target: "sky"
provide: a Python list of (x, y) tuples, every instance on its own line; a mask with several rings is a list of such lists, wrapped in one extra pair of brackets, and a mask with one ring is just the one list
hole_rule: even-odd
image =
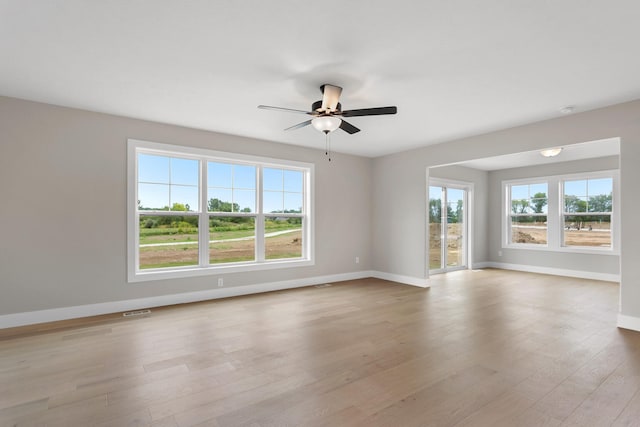
[[(513, 185), (511, 187), (511, 199), (514, 200), (530, 200), (534, 199), (534, 195), (538, 193), (543, 193), (548, 196), (548, 187), (547, 183), (533, 183), (535, 184)], [(542, 207), (542, 213), (547, 213), (547, 207), (546, 205)]]
[[(458, 201), (462, 201), (464, 198), (464, 190), (460, 189), (451, 188), (447, 188), (447, 203), (455, 210), (457, 207)], [(429, 199), (442, 199), (442, 187), (436, 186), (429, 186)]]
[[(175, 203), (188, 204), (191, 211), (199, 211), (199, 161), (195, 160), (144, 154), (138, 154), (138, 198), (142, 207), (160, 209)], [(256, 176), (257, 170), (256, 166), (214, 162), (207, 162), (207, 199), (216, 198), (228, 203), (237, 203), (241, 210), (249, 208), (251, 212), (256, 212)], [(299, 210), (303, 203), (303, 172), (299, 171), (264, 167), (263, 172), (263, 183), (264, 211), (268, 213), (286, 210)]]
[[(582, 200), (587, 201), (591, 197), (602, 195), (608, 195), (612, 193), (612, 187), (613, 183), (612, 178), (602, 178), (598, 179), (591, 179), (569, 180), (564, 180), (564, 196), (575, 196)], [(529, 200), (533, 199), (536, 193), (544, 193), (548, 195), (547, 187), (547, 183), (535, 183), (537, 184), (511, 185), (511, 200), (518, 200), (524, 199)], [(547, 213), (547, 205), (542, 208), (543, 213)]]
[[(582, 198), (586, 198), (601, 195), (609, 195), (612, 191), (612, 178), (603, 178), (599, 179), (564, 180), (565, 195), (573, 195)], [(512, 199), (527, 199), (532, 198), (535, 194), (540, 192), (548, 194), (546, 182), (537, 184), (515, 185), (511, 186), (512, 195)]]
[[(599, 195), (608, 195), (612, 193), (612, 178), (595, 179), (568, 180), (564, 181), (564, 187), (565, 195), (572, 195), (586, 201), (591, 197)], [(519, 200), (523, 199), (528, 200), (534, 199), (535, 193), (544, 193), (548, 195), (547, 183), (534, 183), (532, 184), (515, 185), (511, 186), (511, 196), (512, 200)], [(463, 194), (463, 190), (453, 189), (448, 189), (447, 194), (447, 200), (452, 209), (456, 208), (458, 200), (462, 200)], [(441, 198), (441, 187), (429, 186), (429, 195), (430, 199), (436, 199)], [(548, 212), (546, 204), (542, 209), (543, 214)]]
[(574, 195), (581, 198), (587, 199), (594, 196), (601, 195), (608, 195), (612, 193), (612, 178), (602, 178), (600, 179), (579, 180), (569, 181), (565, 181), (564, 188), (565, 186), (565, 195)]

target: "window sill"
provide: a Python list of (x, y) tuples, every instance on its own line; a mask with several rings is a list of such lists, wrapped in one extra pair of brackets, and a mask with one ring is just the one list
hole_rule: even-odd
[(128, 282), (132, 283), (159, 280), (206, 276), (219, 275), (233, 273), (248, 272), (266, 270), (292, 268), (310, 266), (315, 264), (313, 260), (303, 259), (270, 261), (261, 263), (233, 264), (212, 266), (204, 268), (198, 267), (186, 267), (178, 269), (162, 270), (152, 270), (140, 271), (129, 275)]
[(502, 249), (530, 250), (548, 252), (567, 253), (590, 254), (618, 256), (620, 251), (613, 249), (604, 249), (585, 247), (550, 247), (547, 245), (515, 244), (502, 245)]

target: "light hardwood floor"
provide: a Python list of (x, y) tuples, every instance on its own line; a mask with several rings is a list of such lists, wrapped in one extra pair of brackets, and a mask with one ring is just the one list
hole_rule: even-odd
[(102, 318), (87, 325), (65, 325), (64, 329), (36, 332), (27, 328), (19, 335), (0, 340), (0, 426), (304, 426), (640, 426), (640, 333), (617, 329), (618, 285), (613, 283), (495, 270), (457, 272), (433, 277), (429, 290), (370, 279), (153, 310), (150, 317), (131, 319)]

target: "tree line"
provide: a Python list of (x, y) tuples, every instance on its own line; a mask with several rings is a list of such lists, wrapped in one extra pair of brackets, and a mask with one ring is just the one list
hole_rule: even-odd
[[(612, 193), (590, 196), (587, 200), (574, 195), (565, 195), (564, 200), (564, 212), (571, 213), (583, 213), (592, 212), (596, 213), (612, 211)], [(547, 193), (536, 193), (532, 199), (516, 199), (512, 200), (511, 212), (515, 214), (538, 213), (543, 213), (543, 208), (548, 204)]]
[[(607, 213), (612, 212), (612, 193), (591, 196), (586, 200), (574, 195), (566, 195), (564, 198), (564, 212), (571, 213)], [(539, 192), (529, 199), (513, 199), (511, 202), (511, 212), (514, 214), (544, 214), (544, 208), (548, 203), (547, 193)], [(441, 199), (429, 199), (429, 222), (434, 223), (440, 223), (442, 220), (442, 203)], [(455, 208), (447, 204), (447, 223), (457, 223), (463, 221), (463, 204), (462, 200), (458, 200)], [(581, 221), (610, 221), (610, 217), (601, 215), (587, 216), (581, 215)], [(536, 218), (533, 216), (527, 219), (531, 222), (535, 222)], [(520, 222), (526, 222), (525, 218), (521, 218)]]
[[(210, 198), (207, 204), (208, 212), (231, 212), (250, 213), (252, 212), (251, 208), (247, 207), (241, 209), (238, 203), (225, 202), (217, 198)], [(171, 208), (167, 205), (162, 208), (151, 208), (142, 206), (141, 201), (138, 199), (138, 210), (141, 211), (147, 210), (148, 211), (162, 211), (191, 212), (190, 205), (174, 202)], [(273, 211), (270, 213), (301, 213), (302, 209), (300, 208), (296, 210), (295, 209), (280, 211)]]
[[(564, 195), (564, 213), (608, 213), (612, 212), (612, 193), (591, 196), (587, 199), (572, 195)], [(544, 208), (548, 203), (548, 199), (545, 192), (535, 193), (533, 198), (529, 199), (515, 199), (511, 201), (511, 210), (513, 214), (544, 214)], [(593, 221), (610, 221), (610, 215), (577, 215), (575, 220), (586, 222)], [(537, 220), (533, 216), (529, 218), (520, 218), (518, 222), (533, 222)]]
[[(458, 200), (454, 209), (451, 205), (447, 204), (447, 223), (456, 223), (464, 221), (463, 202), (462, 200)], [(442, 199), (429, 199), (429, 223), (442, 223)]]
[[(199, 220), (198, 216), (188, 215), (173, 215), (169, 216), (161, 215), (156, 216), (148, 216), (140, 217), (140, 224), (142, 228), (174, 228), (197, 227)], [(237, 227), (242, 225), (253, 224), (254, 218), (247, 216), (230, 216), (228, 217), (214, 217), (209, 219), (209, 226), (212, 228), (220, 228)], [(237, 203), (224, 202), (216, 198), (211, 198), (208, 202), (208, 210), (211, 212), (234, 212), (251, 213), (251, 208), (240, 209), (240, 205)], [(189, 204), (173, 203), (170, 210), (168, 205), (161, 209), (147, 208), (142, 206), (140, 200), (138, 200), (138, 210), (143, 211), (154, 211), (191, 212)], [(302, 218), (296, 217), (292, 218), (268, 220), (269, 221), (286, 222), (290, 224), (302, 224)], [(282, 212), (271, 212), (284, 214), (295, 213), (301, 213), (301, 209), (297, 210), (285, 210)]]

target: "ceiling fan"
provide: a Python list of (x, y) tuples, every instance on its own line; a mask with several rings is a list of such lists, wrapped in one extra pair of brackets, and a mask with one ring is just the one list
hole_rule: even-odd
[(350, 134), (358, 133), (360, 129), (345, 121), (343, 117), (352, 117), (397, 114), (397, 106), (369, 108), (342, 111), (339, 99), (342, 91), (341, 87), (329, 84), (323, 84), (320, 88), (322, 95), (322, 99), (313, 103), (310, 111), (261, 105), (257, 107), (263, 109), (290, 112), (304, 114), (312, 116), (313, 118), (290, 127), (284, 130), (286, 131), (298, 129), (306, 126), (311, 125), (316, 129), (327, 134), (339, 128)]

